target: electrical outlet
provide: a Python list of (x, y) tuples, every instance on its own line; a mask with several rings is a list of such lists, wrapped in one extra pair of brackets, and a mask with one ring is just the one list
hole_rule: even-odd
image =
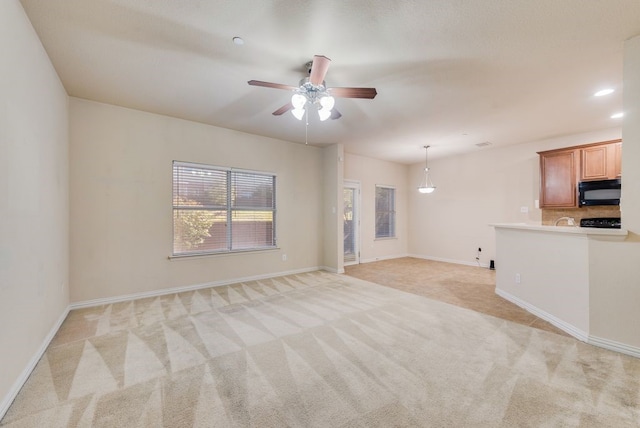
[(284, 254), (282, 256), (282, 261), (287, 261), (287, 256), (288, 255)]
[(516, 284), (520, 284), (521, 282), (521, 275), (518, 273), (516, 273), (515, 276), (515, 282)]

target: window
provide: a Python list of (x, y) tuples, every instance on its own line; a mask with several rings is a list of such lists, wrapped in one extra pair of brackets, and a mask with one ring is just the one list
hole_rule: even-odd
[(376, 185), (375, 204), (375, 238), (390, 238), (395, 237), (395, 188), (384, 186)]
[(173, 255), (186, 255), (219, 253), (274, 248), (276, 243), (275, 234), (275, 176), (271, 174), (173, 161)]

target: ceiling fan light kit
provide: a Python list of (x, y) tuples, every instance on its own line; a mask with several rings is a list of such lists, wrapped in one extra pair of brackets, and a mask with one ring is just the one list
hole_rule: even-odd
[(278, 116), (290, 110), (296, 119), (302, 120), (309, 108), (313, 106), (317, 109), (320, 120), (337, 119), (343, 115), (335, 108), (335, 97), (348, 98), (358, 98), (373, 99), (377, 94), (376, 88), (352, 88), (348, 87), (328, 88), (325, 83), (324, 78), (328, 70), (331, 60), (323, 55), (315, 55), (312, 62), (305, 64), (305, 69), (310, 75), (300, 81), (298, 87), (275, 83), (253, 80), (248, 81), (249, 85), (291, 90), (294, 92), (289, 103), (276, 110), (272, 114)]
[(323, 121), (331, 117), (331, 112), (335, 104), (335, 99), (327, 91), (324, 81), (319, 85), (315, 85), (310, 82), (310, 78), (305, 78), (300, 81), (299, 89), (291, 96), (292, 113), (296, 119), (301, 120), (304, 116), (305, 109), (311, 106), (316, 106), (320, 120)]
[(431, 179), (429, 173), (427, 154), (429, 146), (424, 146), (425, 152), (425, 158), (424, 179), (418, 188), (419, 193), (428, 194), (434, 192), (436, 188)]

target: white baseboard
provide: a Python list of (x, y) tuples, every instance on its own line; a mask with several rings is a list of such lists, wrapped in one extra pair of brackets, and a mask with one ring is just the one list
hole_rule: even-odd
[(587, 332), (585, 332), (566, 322), (538, 308), (503, 290), (496, 288), (495, 292), (500, 296), (544, 320), (548, 322), (579, 340), (584, 342), (588, 342), (589, 337)]
[(360, 263), (368, 263), (378, 261), (394, 259), (406, 257), (411, 257), (407, 254), (400, 254), (402, 255), (397, 255), (381, 256), (373, 258), (365, 259), (360, 258)]
[(436, 257), (421, 255), (413, 254), (409, 254), (408, 257), (410, 257), (441, 262), (450, 263), (478, 267), (488, 268), (490, 264), (480, 262), (464, 261), (459, 260)]
[(634, 357), (640, 358), (640, 348), (608, 339), (593, 336), (579, 329), (528, 303), (523, 301), (507, 292), (496, 288), (496, 294), (513, 303), (564, 331), (577, 339), (592, 345)]
[(599, 347), (618, 352), (624, 354), (629, 355), (633, 357), (640, 358), (640, 348), (611, 340), (597, 337), (595, 336), (589, 336), (588, 343)]
[(331, 267), (325, 266), (321, 266), (319, 269), (332, 273), (337, 274), (341, 274), (345, 273), (344, 268), (340, 269), (338, 269)]
[(44, 354), (51, 341), (68, 315), (70, 309), (68, 306), (63, 312), (51, 329), (36, 352), (32, 357), (20, 375), (14, 383), (7, 394), (0, 403), (0, 420), (2, 419), (16, 397)]
[(193, 285), (175, 287), (138, 293), (95, 299), (72, 303), (68, 306), (71, 310), (75, 309), (93, 307), (144, 298), (155, 297), (188, 291), (192, 291), (200, 289), (228, 285), (237, 283), (265, 279), (288, 275), (292, 275), (320, 270), (327, 270), (329, 268), (315, 267), (300, 269), (268, 274), (217, 281)]

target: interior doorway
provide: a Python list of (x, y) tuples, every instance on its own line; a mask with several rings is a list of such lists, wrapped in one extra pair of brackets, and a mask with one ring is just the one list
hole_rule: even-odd
[(345, 181), (343, 193), (344, 195), (344, 211), (343, 216), (344, 228), (344, 265), (360, 264), (359, 234), (360, 218), (360, 183), (352, 181)]

